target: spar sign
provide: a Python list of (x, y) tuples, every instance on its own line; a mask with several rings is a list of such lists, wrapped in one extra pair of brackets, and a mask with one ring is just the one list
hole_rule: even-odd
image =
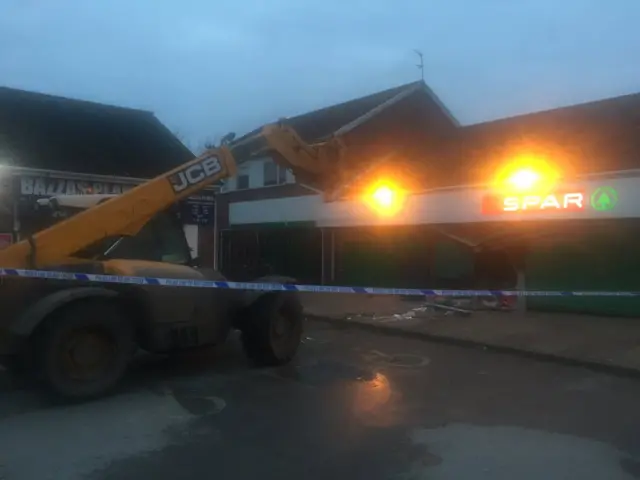
[(611, 187), (604, 186), (596, 188), (592, 193), (582, 189), (576, 189), (550, 192), (542, 194), (488, 194), (483, 197), (482, 210), (483, 215), (508, 214), (522, 214), (532, 212), (544, 213), (565, 212), (578, 212), (590, 209), (598, 211), (609, 211), (614, 209), (618, 202), (618, 192)]

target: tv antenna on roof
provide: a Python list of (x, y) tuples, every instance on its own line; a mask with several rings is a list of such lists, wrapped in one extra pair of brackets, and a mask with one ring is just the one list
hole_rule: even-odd
[(414, 49), (414, 52), (418, 55), (420, 63), (415, 66), (420, 69), (421, 75), (421, 80), (424, 81), (424, 69), (423, 54), (420, 50)]

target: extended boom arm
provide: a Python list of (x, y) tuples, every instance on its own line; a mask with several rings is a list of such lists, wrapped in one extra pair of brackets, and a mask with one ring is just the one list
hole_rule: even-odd
[(262, 151), (269, 151), (278, 163), (293, 170), (297, 176), (330, 177), (329, 184), (344, 184), (343, 172), (338, 168), (338, 160), (343, 149), (337, 137), (318, 145), (309, 145), (291, 128), (284, 125), (270, 125), (263, 127), (259, 134), (233, 146), (232, 150), (225, 146), (209, 150), (202, 155), (176, 168), (115, 197), (109, 199), (60, 222), (0, 251), (0, 268), (44, 268), (58, 264), (71, 257), (77, 252), (107, 237), (135, 235), (154, 215), (219, 180), (233, 176), (236, 172), (235, 156), (243, 158)]
[(236, 167), (232, 154), (226, 147), (209, 150), (202, 155), (170, 171), (140, 185), (118, 196), (112, 198), (35, 234), (29, 238), (0, 251), (0, 268), (40, 268), (53, 265), (104, 238), (116, 235), (134, 235), (157, 213), (164, 210), (176, 202), (186, 198), (214, 182), (235, 175)]

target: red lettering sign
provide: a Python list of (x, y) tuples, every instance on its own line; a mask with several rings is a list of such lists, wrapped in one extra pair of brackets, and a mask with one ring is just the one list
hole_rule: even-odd
[(557, 192), (540, 195), (488, 195), (483, 198), (482, 207), (482, 213), (486, 215), (505, 213), (547, 212), (574, 211), (579, 211), (584, 210), (586, 199), (583, 191), (570, 191), (568, 192)]

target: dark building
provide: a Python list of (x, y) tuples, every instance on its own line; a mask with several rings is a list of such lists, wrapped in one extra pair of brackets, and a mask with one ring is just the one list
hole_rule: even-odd
[[(194, 158), (194, 154), (160, 122), (152, 112), (108, 105), (4, 87), (0, 87), (0, 163), (2, 167), (3, 190), (2, 195), (3, 214), (0, 220), (0, 233), (17, 240), (27, 223), (27, 217), (35, 198), (57, 194), (118, 193)], [(202, 224), (210, 230), (213, 220), (213, 199), (211, 193), (184, 203), (183, 209), (186, 224)], [(214, 254), (208, 237), (203, 246), (205, 256), (212, 260)], [(196, 242), (195, 236), (207, 236), (206, 232), (190, 231), (191, 243)]]
[(193, 158), (193, 153), (174, 136), (151, 112), (7, 88), (0, 86), (0, 146), (5, 164), (16, 167), (65, 171), (88, 174), (111, 175), (139, 178), (150, 178)]
[(493, 170), (513, 154), (524, 150), (546, 157), (552, 162), (559, 164), (567, 176), (592, 173), (627, 170), (640, 168), (640, 93), (601, 100), (501, 119), (462, 127), (458, 131), (450, 147), (450, 158), (464, 159), (469, 172), (469, 183), (478, 183), (486, 174), (485, 169)]

